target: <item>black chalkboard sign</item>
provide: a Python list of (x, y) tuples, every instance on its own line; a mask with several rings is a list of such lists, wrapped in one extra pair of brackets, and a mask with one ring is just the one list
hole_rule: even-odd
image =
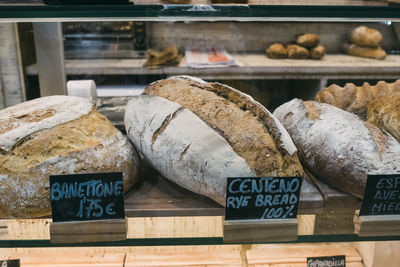
[(316, 257), (308, 257), (307, 260), (307, 267), (345, 267), (346, 265), (345, 255), (341, 255), (340, 256), (336, 256)]
[(20, 267), (20, 260), (18, 259), (15, 259), (11, 260), (0, 260), (0, 267)]
[(50, 194), (53, 222), (78, 221), (113, 219), (121, 219), (125, 218), (122, 173), (116, 172), (114, 173), (98, 173), (84, 174), (62, 175), (56, 175), (50, 176)]
[(395, 175), (368, 175), (365, 193), (364, 197), (360, 211), (360, 216), (374, 215), (396, 215), (400, 214), (400, 174)]
[(227, 182), (225, 220), (238, 220), (261, 219), (285, 219), (296, 218), (302, 179), (299, 177), (242, 177), (238, 178), (228, 178)]

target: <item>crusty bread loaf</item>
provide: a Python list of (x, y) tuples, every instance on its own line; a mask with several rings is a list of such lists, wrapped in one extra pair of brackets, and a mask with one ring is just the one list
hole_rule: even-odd
[(360, 26), (356, 28), (351, 32), (350, 42), (361, 46), (375, 46), (373, 47), (379, 46), (379, 45), (382, 40), (383, 39), (381, 34), (378, 30), (364, 26)]
[(287, 51), (286, 47), (282, 44), (278, 43), (274, 43), (267, 48), (267, 56), (274, 59), (280, 59), (287, 58)]
[(295, 59), (306, 59), (308, 58), (310, 54), (308, 50), (308, 49), (305, 48), (301, 46), (293, 44), (289, 45), (287, 47), (288, 58)]
[(343, 88), (339, 86), (334, 84), (322, 90), (316, 95), (315, 100), (319, 102), (326, 103), (330, 104), (345, 110), (356, 114), (364, 120), (366, 119), (367, 106), (375, 100), (379, 96), (393, 93), (394, 92), (400, 92), (400, 80), (395, 81), (397, 82), (391, 83), (387, 83), (383, 81), (379, 81), (376, 85), (370, 85), (369, 83), (365, 83), (359, 87), (351, 83), (346, 84)]
[(326, 53), (326, 50), (324, 46), (320, 45), (319, 45), (315, 47), (310, 50), (310, 54), (312, 59), (322, 59)]
[(304, 47), (309, 48), (310, 48), (314, 47), (318, 45), (320, 41), (320, 37), (316, 34), (311, 33), (308, 33), (304, 34), (297, 36), (296, 41), (297, 44)]
[(370, 58), (383, 60), (386, 56), (386, 52), (380, 46), (376, 47), (359, 46), (355, 44), (344, 44), (343, 46), (343, 50), (348, 54), (354, 56)]
[(288, 134), (280, 123), (261, 105), (245, 94), (225, 85), (217, 83), (207, 83), (199, 79), (186, 76), (178, 76), (159, 81), (148, 86), (143, 95), (135, 97), (128, 103), (125, 118), (125, 123), (128, 135), (135, 146), (151, 164), (158, 171), (165, 177), (182, 186), (197, 193), (205, 195), (225, 206), (226, 178), (237, 176), (289, 176), (302, 175), (302, 169), (296, 154), (296, 150)]
[(377, 97), (368, 107), (367, 112), (367, 120), (382, 129), (386, 130), (391, 134), (400, 142), (400, 92), (388, 94)]
[(363, 198), (367, 176), (369, 174), (400, 174), (400, 144), (390, 135), (370, 123), (361, 120), (355, 115), (330, 105), (311, 101), (304, 102), (297, 98), (275, 109), (274, 114), (283, 124), (290, 134), (299, 152), (299, 157), (303, 164), (317, 177), (338, 188), (359, 198)]
[(108, 119), (96, 111), (90, 100), (84, 98), (68, 96), (52, 96), (32, 100), (0, 111), (0, 195), (0, 212), (9, 217), (36, 217), (50, 214), (49, 187), (49, 175), (98, 172), (123, 172), (124, 190), (128, 190), (136, 180), (140, 162), (138, 156), (133, 147), (125, 137), (112, 125)]

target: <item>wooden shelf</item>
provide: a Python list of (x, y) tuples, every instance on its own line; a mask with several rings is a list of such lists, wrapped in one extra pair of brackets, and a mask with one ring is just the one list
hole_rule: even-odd
[(353, 220), (354, 212), (358, 209), (360, 209), (361, 204), (361, 200), (339, 190), (325, 183), (321, 180), (317, 178), (309, 171), (305, 169), (307, 174), (313, 181), (324, 199), (324, 208), (322, 214), (317, 214), (315, 220), (315, 225), (314, 234), (354, 234), (354, 227)]
[[(366, 79), (394, 79), (399, 78), (400, 68), (400, 55), (388, 55), (385, 60), (377, 60), (346, 55), (327, 55), (321, 60), (302, 60), (286, 59), (280, 60), (268, 58), (265, 54), (249, 54), (245, 55), (233, 55), (240, 66), (237, 67), (197, 69), (187, 67), (185, 59), (182, 60), (179, 66), (154, 69), (150, 69), (142, 67), (146, 59), (101, 59), (79, 60), (65, 60), (66, 75), (164, 75), (168, 76), (181, 75), (190, 75), (205, 79), (215, 80), (222, 79), (316, 79), (324, 78), (339, 79), (349, 78)], [(31, 65), (26, 68), (27, 75), (37, 75), (37, 65)]]
[[(127, 217), (139, 217), (194, 216), (224, 216), (224, 208), (215, 202), (203, 196), (198, 195), (187, 190), (169, 181), (149, 168), (142, 176), (142, 181), (131, 190), (127, 194), (125, 202), (125, 212)], [(298, 214), (317, 214), (322, 213), (323, 207), (323, 199), (313, 182), (307, 176), (303, 183), (301, 190), (300, 201)]]

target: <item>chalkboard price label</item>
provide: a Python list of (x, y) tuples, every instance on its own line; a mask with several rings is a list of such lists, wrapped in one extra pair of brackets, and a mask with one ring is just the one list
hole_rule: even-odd
[(0, 267), (20, 267), (20, 260), (18, 259), (15, 259), (11, 260), (0, 260)]
[(400, 214), (400, 174), (395, 175), (368, 175), (365, 193), (360, 212), (359, 216), (378, 215), (396, 215)]
[(239, 178), (228, 178), (227, 183), (226, 205), (225, 214), (225, 220), (278, 219), (291, 219), (296, 218), (297, 214), (302, 177), (241, 177)]
[(125, 218), (122, 173), (116, 172), (114, 173), (100, 173), (84, 174), (62, 175), (54, 175), (50, 176), (50, 194), (53, 222), (79, 221), (113, 219), (121, 219)]
[(344, 267), (346, 266), (346, 262), (344, 254), (339, 256), (335, 256), (319, 257), (308, 257), (307, 260), (307, 267)]

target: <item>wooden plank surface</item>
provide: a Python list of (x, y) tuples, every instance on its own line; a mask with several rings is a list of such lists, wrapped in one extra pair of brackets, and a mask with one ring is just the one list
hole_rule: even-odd
[(263, 220), (223, 221), (223, 236), (224, 242), (229, 243), (269, 242), (282, 241), (292, 241), (297, 240), (298, 230), (298, 223), (297, 219), (280, 219), (276, 220)]
[(210, 252), (212, 251), (208, 252), (160, 252), (158, 253), (154, 252), (152, 253), (128, 254), (124, 266), (127, 267), (134, 267), (157, 266), (197, 266), (207, 267), (216, 266), (233, 266), (242, 267), (242, 262), (240, 254), (240, 251), (222, 252), (218, 251)]
[[(246, 55), (233, 55), (240, 65), (237, 67), (196, 69), (187, 67), (185, 59), (182, 60), (179, 66), (173, 67), (167, 67), (156, 69), (150, 69), (142, 67), (146, 59), (108, 59), (66, 60), (66, 74), (71, 75), (164, 75), (170, 76), (177, 75), (191, 75), (206, 79), (250, 79), (275, 78), (279, 77), (304, 79), (325, 77), (332, 78), (374, 78), (399, 78), (400, 68), (400, 55), (388, 55), (385, 60), (377, 60), (350, 56), (341, 54), (335, 55), (327, 55), (321, 60), (303, 60), (285, 59), (281, 60), (271, 59), (264, 54), (248, 54)], [(31, 65), (26, 68), (27, 75), (37, 75), (37, 65)]]
[(298, 210), (299, 214), (320, 214), (323, 212), (324, 206), (324, 202), (323, 198), (315, 184), (308, 175), (308, 174), (305, 173), (305, 175), (302, 186), (300, 194), (300, 199), (299, 206)]
[(53, 251), (48, 251), (47, 255), (36, 254), (30, 255), (20, 255), (21, 262), (21, 267), (74, 267), (72, 266), (81, 267), (124, 267), (124, 259), (126, 255), (122, 253), (114, 254), (109, 253), (100, 255), (93, 254), (73, 253), (75, 254), (70, 253), (60, 254), (54, 253), (54, 249)]
[[(349, 245), (344, 243), (337, 243), (333, 244), (302, 244), (260, 245), (190, 246), (139, 247), (111, 247), (95, 248), (91, 247), (77, 248), (72, 247), (66, 248), (34, 248), (4, 249), (0, 251), (0, 259), (21, 259), (21, 266), (38, 267), (54, 267), (69, 266), (73, 267), (118, 266), (132, 267), (137, 266), (214, 266), (272, 266), (277, 267), (298, 266), (305, 267), (306, 256), (342, 255), (346, 256), (346, 265), (352, 267), (359, 267), (362, 260), (356, 250)], [(387, 266), (396, 266), (388, 264)], [(392, 264), (396, 262), (391, 261)]]
[(354, 211), (360, 208), (361, 204), (361, 200), (349, 194), (339, 190), (322, 181), (321, 179), (316, 177), (308, 170), (304, 168), (305, 171), (310, 178), (311, 178), (321, 194), (324, 200), (324, 213), (335, 211), (339, 213), (354, 214)]
[(359, 216), (359, 210), (357, 210), (354, 215), (354, 219), (355, 233), (360, 236), (396, 236), (400, 235), (400, 215), (387, 215), (365, 216)]
[(355, 267), (363, 267), (362, 260), (356, 249), (349, 247), (345, 247), (318, 245), (306, 246), (302, 247), (294, 246), (285, 246), (273, 247), (266, 249), (253, 249), (247, 251), (247, 259), (249, 267), (262, 266), (280, 267), (287, 266), (291, 266), (295, 267), (300, 266), (305, 266), (307, 257), (331, 256), (340, 255), (346, 255), (346, 266)]
[(61, 243), (65, 244), (76, 243), (99, 242), (112, 241), (119, 241), (127, 239), (127, 219), (114, 219), (112, 220), (83, 221), (81, 222), (77, 221), (63, 222), (58, 222), (50, 224), (50, 239), (52, 243)]
[[(125, 214), (129, 217), (146, 217), (169, 216), (224, 216), (224, 208), (215, 202), (205, 197), (198, 195), (183, 188), (169, 181), (161, 176), (155, 171), (147, 167), (142, 177), (142, 181), (137, 185), (127, 194), (125, 202)], [(323, 199), (318, 190), (310, 179), (306, 176), (301, 189), (298, 214), (315, 214), (322, 213), (323, 207)]]
[(315, 177), (310, 171), (304, 168), (306, 172), (311, 178), (321, 194), (324, 200), (324, 205), (323, 214), (316, 214), (314, 233), (317, 234), (354, 234), (354, 229), (353, 218), (355, 210), (359, 209), (362, 201), (327, 184), (320, 179)]

